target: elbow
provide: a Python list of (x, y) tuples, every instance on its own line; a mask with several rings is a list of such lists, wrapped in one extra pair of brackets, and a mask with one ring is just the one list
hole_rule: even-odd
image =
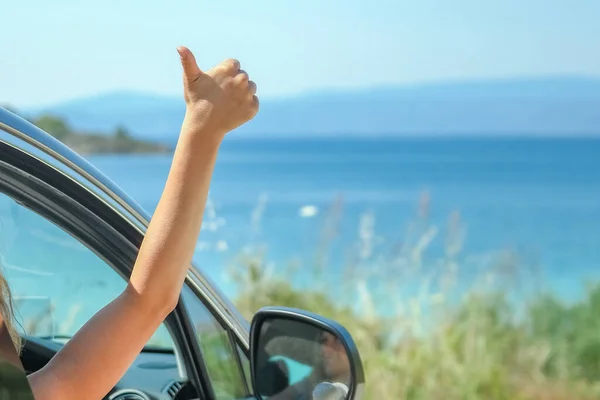
[(179, 303), (180, 296), (178, 292), (174, 295), (169, 297), (172, 297), (166, 302), (165, 303), (164, 311), (165, 315), (165, 318), (174, 311), (177, 306)]
[(175, 291), (164, 293), (148, 291), (140, 292), (129, 283), (123, 295), (129, 298), (132, 303), (142, 312), (146, 313), (146, 315), (154, 315), (162, 321), (170, 314), (172, 313), (179, 303), (179, 291)]
[(150, 304), (155, 309), (157, 313), (161, 314), (162, 318), (164, 319), (168, 316), (174, 311), (177, 306), (179, 302), (179, 295), (175, 295), (171, 296), (162, 299), (155, 304)]

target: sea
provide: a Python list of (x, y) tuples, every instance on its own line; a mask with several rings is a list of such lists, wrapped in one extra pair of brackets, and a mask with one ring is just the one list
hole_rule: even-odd
[[(278, 280), (304, 291), (323, 291), (334, 301), (357, 308), (358, 312), (384, 314), (409, 311), (419, 313), (419, 304), (457, 300), (467, 293), (494, 290), (516, 293), (513, 302), (548, 291), (568, 303), (580, 300), (589, 286), (600, 278), (600, 138), (546, 138), (520, 137), (502, 138), (308, 139), (304, 138), (262, 139), (239, 138), (234, 135), (225, 139), (219, 154), (194, 259), (194, 264), (229, 296), (235, 298), (249, 288), (250, 265), (261, 266), (253, 276), (263, 282)], [(50, 260), (47, 252), (58, 246), (49, 227), (41, 236), (37, 227), (27, 239), (12, 240), (3, 250), (17, 294), (30, 293), (35, 288), (44, 299), (63, 300), (58, 320), (68, 319), (69, 308), (80, 296), (77, 291), (86, 290), (91, 309), (81, 311), (79, 326), (95, 312), (91, 294), (108, 302), (120, 287), (97, 281), (105, 279), (100, 265), (83, 290), (67, 278), (80, 268), (92, 269), (88, 258), (75, 259), (67, 245), (63, 256)], [(86, 157), (151, 214), (156, 208), (172, 162), (172, 154), (152, 155), (95, 155)], [(17, 220), (9, 204), (3, 214), (16, 230), (25, 219)], [(22, 247), (36, 239), (36, 249)]]
[[(259, 258), (267, 273), (306, 288), (345, 287), (342, 298), (352, 303), (368, 289), (399, 284), (393, 292), (417, 295), (428, 281), (431, 293), (441, 289), (439, 276), (453, 275), (464, 290), (469, 286), (483, 287), (483, 277), (494, 280), (516, 279), (526, 291), (548, 290), (568, 301), (575, 301), (585, 292), (585, 286), (600, 276), (600, 139), (588, 138), (556, 138), (298, 139), (241, 139), (228, 137), (222, 146), (212, 181), (209, 200), (195, 258), (196, 265), (231, 296), (241, 287), (235, 285), (232, 269), (243, 270), (248, 258)], [(105, 155), (88, 157), (92, 162), (151, 213), (156, 207), (172, 161), (172, 155)]]

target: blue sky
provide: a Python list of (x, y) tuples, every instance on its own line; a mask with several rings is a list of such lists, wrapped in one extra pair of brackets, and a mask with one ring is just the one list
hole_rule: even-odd
[(0, 32), (0, 102), (25, 107), (51, 104), (74, 98), (119, 90), (131, 90), (177, 95), (180, 89), (180, 69), (175, 48), (183, 43), (193, 50), (202, 68), (208, 68), (225, 58), (235, 57), (257, 82), (261, 97), (280, 97), (317, 89), (495, 77), (570, 74), (600, 76), (600, 1), (596, 0), (413, 0), (345, 0), (176, 0), (112, 0), (96, 1), (74, 0), (2, 0)]

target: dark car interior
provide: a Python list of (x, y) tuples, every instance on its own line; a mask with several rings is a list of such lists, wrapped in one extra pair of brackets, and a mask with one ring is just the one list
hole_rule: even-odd
[[(193, 386), (181, 378), (179, 373), (175, 354), (171, 351), (157, 349), (149, 347), (143, 350), (121, 380), (105, 398), (111, 400), (180, 400), (197, 398)], [(27, 375), (42, 369), (62, 347), (62, 343), (49, 339), (25, 336), (21, 359)]]

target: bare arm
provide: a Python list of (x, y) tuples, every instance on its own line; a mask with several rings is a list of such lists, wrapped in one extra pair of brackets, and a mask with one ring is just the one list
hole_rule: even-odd
[[(239, 63), (229, 60), (205, 73), (199, 69), (191, 52), (183, 47), (180, 51), (184, 73), (184, 88), (186, 104), (186, 114), (166, 185), (143, 242), (128, 285), (124, 292), (90, 319), (51, 361), (46, 367), (30, 376), (30, 382), (37, 400), (79, 399), (100, 400), (115, 385), (165, 318), (176, 306), (185, 277), (189, 268), (200, 229), (211, 178), (221, 140), (227, 132), (252, 119), (258, 109), (255, 86), (245, 73), (239, 71)], [(113, 332), (119, 332), (118, 338)]]

